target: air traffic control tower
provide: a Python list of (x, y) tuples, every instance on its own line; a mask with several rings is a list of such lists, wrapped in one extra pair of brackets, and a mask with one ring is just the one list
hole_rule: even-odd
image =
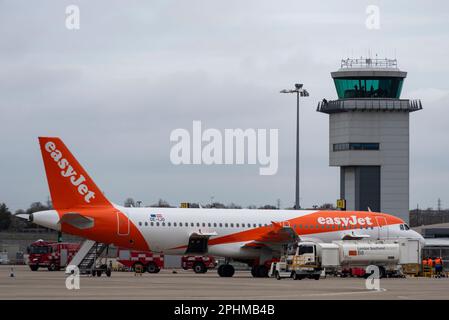
[(339, 99), (331, 101), (324, 100), (318, 104), (317, 111), (329, 114), (329, 166), (340, 166), (340, 198), (345, 201), (338, 201), (347, 210), (368, 210), (389, 213), (397, 216), (408, 222), (409, 218), (409, 113), (423, 109), (420, 100), (400, 99), (402, 86), (407, 73), (398, 69), (396, 60), (386, 59), (342, 59), (340, 70), (331, 73)]

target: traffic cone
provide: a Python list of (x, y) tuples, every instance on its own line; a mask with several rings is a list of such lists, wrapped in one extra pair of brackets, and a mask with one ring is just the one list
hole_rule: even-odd
[(11, 266), (10, 277), (15, 277), (14, 272), (14, 268), (12, 267)]

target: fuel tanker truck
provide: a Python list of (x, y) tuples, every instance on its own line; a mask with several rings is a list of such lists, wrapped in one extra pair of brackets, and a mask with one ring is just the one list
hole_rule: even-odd
[(275, 277), (279, 280), (282, 278), (291, 278), (298, 280), (308, 278), (319, 280), (322, 273), (335, 273), (354, 268), (360, 268), (365, 269), (372, 264), (379, 268), (380, 276), (384, 277), (388, 275), (401, 274), (402, 266), (413, 264), (419, 265), (420, 261), (421, 251), (419, 240), (409, 239), (399, 239), (397, 240), (350, 240), (334, 241), (330, 243), (306, 242), (295, 242), (285, 247), (278, 262), (273, 262), (270, 269), (270, 276)]

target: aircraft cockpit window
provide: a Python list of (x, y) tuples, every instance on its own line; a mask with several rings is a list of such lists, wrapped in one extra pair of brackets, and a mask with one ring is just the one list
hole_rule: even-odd
[(402, 224), (400, 224), (399, 228), (400, 226), (400, 230), (404, 230), (404, 225)]
[(410, 230), (410, 227), (406, 224), (404, 224), (405, 231), (406, 230)]

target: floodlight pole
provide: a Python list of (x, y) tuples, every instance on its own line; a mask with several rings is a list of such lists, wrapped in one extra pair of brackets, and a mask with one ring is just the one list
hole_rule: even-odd
[(304, 89), (302, 84), (295, 84), (295, 89), (291, 90), (287, 90), (285, 89), (280, 92), (283, 93), (296, 93), (297, 97), (297, 104), (296, 135), (296, 175), (295, 198), (295, 209), (297, 210), (301, 208), (300, 203), (300, 192), (299, 175), (300, 177), (299, 168), (299, 97), (302, 96), (309, 96), (309, 93)]

